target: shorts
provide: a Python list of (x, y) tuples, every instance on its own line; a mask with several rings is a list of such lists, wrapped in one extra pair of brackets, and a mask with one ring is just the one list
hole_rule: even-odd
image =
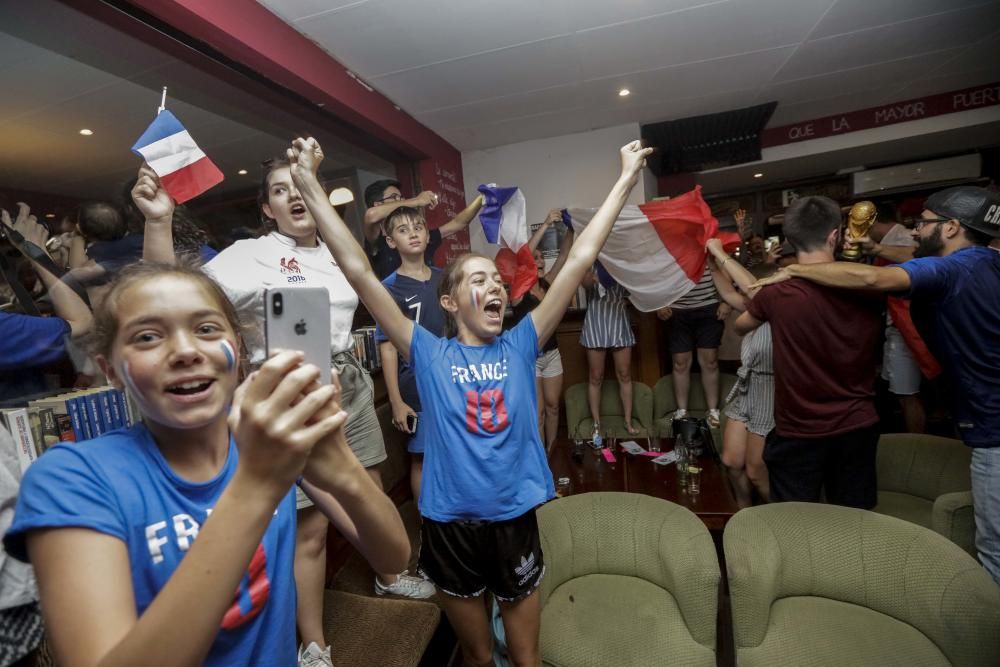
[(452, 596), (467, 598), (476, 597), (488, 590), (501, 601), (514, 601), (530, 595), (543, 579), (545, 571), (535, 508), (515, 518), (502, 521), (466, 521), (438, 522), (423, 517), (418, 568), (438, 589)]
[(536, 359), (536, 377), (543, 378), (551, 378), (563, 375), (563, 369), (560, 352), (558, 348), (549, 351), (545, 352)]
[(717, 318), (718, 302), (701, 307), (690, 309), (674, 309), (668, 323), (668, 340), (670, 353), (675, 354), (692, 352), (696, 349), (717, 349), (721, 344), (725, 327), (725, 323)]
[(831, 437), (813, 438), (783, 437), (772, 431), (766, 439), (763, 458), (768, 470), (772, 502), (791, 501), (819, 502), (823, 490), (828, 503), (870, 510), (877, 502), (876, 454), (879, 437), (879, 425), (877, 424)]
[[(341, 385), (341, 406), (349, 415), (345, 428), (345, 434), (348, 445), (365, 468), (370, 468), (386, 460), (387, 455), (381, 430), (374, 405), (374, 390), (370, 374), (362, 368), (351, 352), (340, 352), (333, 355), (332, 366), (338, 371)], [(301, 509), (312, 506), (312, 502), (300, 488), (296, 485), (296, 508)]]
[(422, 427), (423, 421), (423, 412), (417, 412), (417, 425), (416, 432), (410, 436), (407, 445), (407, 451), (412, 454), (418, 454), (423, 455), (425, 450), (425, 438), (426, 428)]
[(881, 377), (889, 383), (889, 392), (895, 395), (902, 396), (914, 395), (920, 393), (921, 379), (921, 373), (918, 365), (908, 345), (902, 335), (896, 327), (890, 325), (886, 330)]
[(740, 376), (726, 399), (725, 413), (728, 418), (744, 423), (748, 431), (764, 438), (774, 427), (774, 387), (773, 376), (753, 371), (749, 377)]

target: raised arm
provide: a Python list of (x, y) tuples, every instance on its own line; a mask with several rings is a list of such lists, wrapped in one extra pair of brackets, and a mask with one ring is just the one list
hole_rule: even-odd
[(158, 262), (172, 265), (176, 263), (172, 234), (172, 223), (174, 207), (174, 201), (162, 186), (157, 175), (145, 162), (139, 169), (137, 181), (132, 190), (133, 201), (145, 218), (143, 252), (143, 260), (149, 262)]
[(559, 273), (564, 265), (568, 256), (574, 240), (574, 232), (572, 228), (568, 228), (561, 239), (559, 253), (554, 264), (545, 275), (545, 280), (551, 284)]
[[(750, 288), (757, 280), (747, 269), (725, 252), (720, 239), (714, 238), (708, 241), (706, 249), (715, 261), (716, 265), (730, 280), (739, 290), (743, 294), (751, 299), (757, 290)], [(743, 308), (730, 304), (742, 310)]]
[(480, 194), (453, 219), (437, 228), (443, 238), (450, 236), (468, 227), (471, 222), (479, 212), (484, 202), (484, 197)]
[[(31, 262), (33, 268), (50, 295), (55, 315), (69, 323), (71, 334), (74, 338), (90, 333), (93, 323), (91, 310), (75, 291), (37, 262), (25, 255)], [(24, 237), (25, 241), (33, 244), (44, 252), (49, 235), (47, 228), (36, 220), (26, 205), (21, 205), (22, 209), (12, 227)], [(5, 212), (3, 218), (4, 224), (9, 224), (9, 217)]]
[(562, 317), (579, 284), (596, 259), (622, 209), (629, 194), (637, 182), (646, 157), (652, 152), (652, 148), (643, 148), (638, 140), (623, 147), (620, 151), (622, 165), (621, 174), (602, 205), (587, 226), (574, 242), (564, 265), (539, 306), (531, 313), (540, 347), (554, 331)]
[(317, 177), (317, 172), (323, 157), (322, 150), (317, 141), (311, 137), (307, 139), (297, 138), (288, 152), (292, 178), (317, 226), (320, 235), (361, 300), (404, 359), (408, 359), (414, 323), (404, 315), (374, 272), (364, 251), (343, 221), (330, 204)]
[(438, 196), (430, 191), (423, 191), (416, 197), (378, 204), (366, 210), (363, 220), (365, 237), (369, 242), (377, 239), (380, 233), (380, 223), (398, 208), (403, 207), (421, 208), (426, 207), (432, 209), (438, 204)]

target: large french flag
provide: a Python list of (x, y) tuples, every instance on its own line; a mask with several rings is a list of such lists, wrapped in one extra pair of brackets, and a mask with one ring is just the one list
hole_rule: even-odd
[[(694, 288), (702, 276), (707, 259), (705, 248), (709, 238), (719, 237), (728, 251), (739, 244), (738, 233), (720, 232), (718, 222), (701, 196), (701, 187), (675, 198), (624, 207), (599, 255), (599, 261), (611, 276), (628, 290), (632, 304), (641, 312), (650, 312), (672, 304)], [(568, 209), (564, 217), (576, 233), (581, 233), (598, 209)]]
[(196, 144), (188, 132), (171, 112), (162, 109), (131, 150), (141, 156), (160, 179), (161, 184), (177, 203), (182, 203), (206, 191), (224, 179), (223, 174)]

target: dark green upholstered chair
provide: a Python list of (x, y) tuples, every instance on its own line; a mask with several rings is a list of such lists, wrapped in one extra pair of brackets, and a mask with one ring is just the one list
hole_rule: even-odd
[(546, 571), (540, 587), (542, 609), (540, 646), (543, 664), (554, 667), (676, 665), (713, 667), (716, 663), (716, 627), (720, 571), (712, 538), (703, 523), (690, 510), (667, 501), (639, 494), (601, 492), (570, 496), (548, 503), (537, 511)]
[[(653, 418), (657, 438), (672, 438), (672, 415), (677, 409), (672, 376), (666, 375), (658, 380), (653, 390), (654, 395)], [(688, 404), (688, 417), (706, 418), (708, 407), (705, 399), (700, 373), (691, 373), (691, 380)], [(725, 399), (738, 379), (735, 374), (720, 373), (720, 425), (718, 429), (713, 429), (712, 434), (717, 448), (721, 449), (721, 435), (726, 418), (724, 410)]]
[(874, 512), (831, 505), (788, 502), (744, 509), (731, 519), (724, 532), (724, 545), (731, 599), (736, 662), (745, 667), (784, 665), (895, 665), (906, 667), (939, 665), (1000, 666), (1000, 589), (981, 565), (955, 544), (925, 527)]
[(974, 537), (975, 533), (970, 476), (971, 450), (958, 440), (923, 434), (883, 434), (879, 440), (877, 457), (878, 501), (874, 511), (909, 521), (934, 530), (957, 544), (971, 554), (975, 556)]
[[(653, 425), (652, 413), (653, 407), (653, 394), (649, 386), (633, 380), (633, 425), (639, 429), (639, 435), (629, 434), (625, 427), (623, 409), (617, 381), (605, 379), (602, 385), (601, 402), (601, 429), (603, 437), (622, 439), (652, 437)], [(593, 421), (591, 417), (587, 400), (587, 382), (573, 385), (566, 389), (564, 396), (566, 407), (568, 436), (572, 439), (590, 440), (593, 432)]]

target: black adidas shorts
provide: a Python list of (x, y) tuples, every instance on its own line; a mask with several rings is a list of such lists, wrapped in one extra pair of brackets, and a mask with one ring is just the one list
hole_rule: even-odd
[(535, 509), (510, 520), (493, 522), (485, 521), (467, 521), (439, 522), (423, 518), (418, 568), (441, 591), (457, 597), (475, 597), (488, 590), (498, 599), (508, 601), (520, 599), (531, 593), (544, 576), (544, 567)]

